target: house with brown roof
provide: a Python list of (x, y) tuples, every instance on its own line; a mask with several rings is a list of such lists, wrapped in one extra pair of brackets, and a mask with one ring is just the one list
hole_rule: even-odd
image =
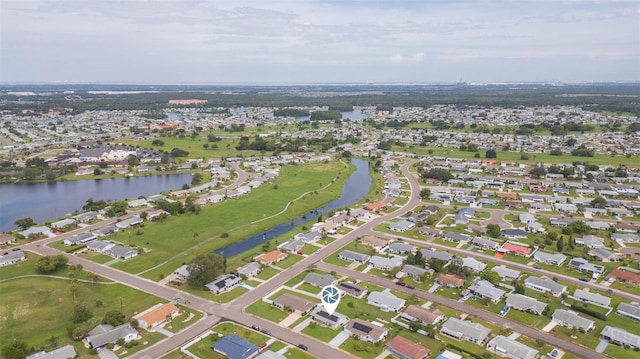
[(499, 192), (495, 194), (498, 196), (496, 197), (503, 199), (517, 199), (517, 193), (513, 192)]
[(397, 356), (404, 359), (424, 359), (429, 355), (430, 350), (423, 346), (415, 343), (414, 342), (399, 335), (393, 338), (386, 344), (386, 348), (392, 353)]
[(288, 254), (279, 250), (275, 250), (270, 252), (259, 255), (254, 258), (255, 260), (256, 261), (264, 265), (270, 265), (274, 263), (276, 263), (283, 260), (287, 258)]
[(177, 316), (180, 312), (179, 308), (172, 303), (166, 303), (164, 304), (158, 304), (139, 314), (133, 317), (138, 320), (138, 322), (141, 328), (150, 329), (160, 326), (167, 323), (169, 317), (173, 318)]
[(426, 325), (434, 325), (445, 319), (444, 318), (444, 314), (439, 310), (435, 308), (425, 308), (421, 306), (415, 305), (409, 305), (401, 315), (401, 318), (411, 322), (419, 321)]
[(616, 280), (634, 285), (640, 285), (640, 274), (635, 273), (618, 269), (615, 269), (607, 276)]
[(374, 236), (366, 236), (362, 238), (361, 237), (360, 241), (362, 244), (370, 246), (377, 251), (379, 251), (389, 243), (385, 240)]
[(465, 279), (461, 277), (455, 275), (449, 274), (440, 274), (436, 279), (436, 283), (440, 285), (453, 288), (457, 288), (463, 286), (465, 283)]
[(303, 314), (308, 312), (314, 308), (318, 304), (308, 300), (289, 293), (284, 293), (274, 300), (273, 299), (273, 304), (283, 309), (288, 308), (292, 312), (297, 312)]
[(366, 321), (356, 318), (352, 319), (345, 325), (344, 330), (350, 335), (355, 335), (359, 340), (374, 343), (380, 342), (384, 339), (388, 332), (385, 327), (376, 325), (370, 322)]

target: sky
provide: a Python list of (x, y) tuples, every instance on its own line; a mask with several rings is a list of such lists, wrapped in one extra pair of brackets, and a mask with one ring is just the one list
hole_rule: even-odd
[(583, 82), (640, 81), (640, 2), (633, 0), (345, 0), (223, 0), (0, 0), (0, 83), (54, 83), (256, 84), (329, 83), (392, 83)]

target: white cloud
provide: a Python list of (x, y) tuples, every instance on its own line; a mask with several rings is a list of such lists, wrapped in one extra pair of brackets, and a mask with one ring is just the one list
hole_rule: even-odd
[(394, 54), (389, 57), (389, 61), (392, 63), (403, 63), (404, 61), (404, 56), (400, 54)]
[(419, 52), (419, 53), (414, 54), (411, 59), (412, 62), (415, 63), (419, 63), (423, 61), (424, 57), (425, 56), (423, 52)]

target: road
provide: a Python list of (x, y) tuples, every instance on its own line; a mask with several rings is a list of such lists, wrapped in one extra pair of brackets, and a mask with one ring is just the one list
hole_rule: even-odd
[[(375, 227), (422, 204), (419, 194), (421, 186), (408, 169), (411, 163), (407, 163), (401, 166), (402, 173), (408, 178), (411, 189), (411, 194), (407, 203), (390, 214), (376, 218), (331, 243), (319, 252), (312, 254), (252, 290), (244, 294), (230, 303), (218, 304), (176, 289), (163, 286), (149, 280), (78, 257), (67, 254), (73, 264), (82, 264), (85, 269), (109, 279), (166, 299), (171, 300), (176, 293), (180, 293), (187, 302), (186, 306), (206, 313), (204, 318), (169, 339), (165, 339), (131, 356), (131, 358), (139, 358), (145, 355), (155, 358), (161, 357), (201, 334), (223, 319), (231, 320), (247, 327), (254, 325), (269, 329), (273, 337), (293, 345), (304, 344), (309, 348), (309, 352), (318, 357), (329, 357), (337, 359), (352, 358), (351, 354), (318, 341), (301, 333), (295, 333), (272, 322), (245, 313), (244, 308), (263, 297), (309, 267), (316, 266), (333, 270), (340, 273), (387, 287), (391, 286), (391, 281), (338, 267), (332, 267), (320, 261), (327, 256), (359, 237), (369, 233), (384, 235), (373, 231)], [(508, 325), (513, 329), (534, 339), (541, 339), (548, 343), (584, 358), (607, 358), (605, 356), (585, 347), (569, 342), (483, 310), (420, 290), (415, 290), (416, 294), (423, 298), (475, 316), (484, 320), (501, 325)], [(73, 234), (87, 231), (87, 227), (55, 238), (38, 241), (25, 246), (25, 249), (43, 255), (55, 255), (63, 252), (42, 245), (53, 241), (58, 241)], [(429, 245), (469, 256), (473, 256), (497, 263), (502, 263), (496, 258), (430, 243)], [(536, 269), (506, 260), (504, 264), (538, 274), (558, 277), (564, 280), (559, 274)], [(581, 285), (602, 290), (601, 286), (591, 283), (578, 282)], [(405, 288), (395, 288), (408, 293), (415, 292)], [(640, 300), (638, 296), (630, 295), (636, 300)], [(622, 292), (625, 298), (630, 294)], [(240, 179), (233, 184), (241, 184)], [(422, 241), (414, 242), (425, 245)], [(571, 277), (566, 280), (572, 282)]]

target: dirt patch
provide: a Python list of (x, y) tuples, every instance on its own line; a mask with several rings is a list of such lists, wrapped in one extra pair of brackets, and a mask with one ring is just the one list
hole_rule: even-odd
[(631, 255), (631, 257), (636, 259), (640, 259), (640, 248), (636, 247), (625, 247), (619, 249), (620, 253), (624, 254), (625, 255)]

